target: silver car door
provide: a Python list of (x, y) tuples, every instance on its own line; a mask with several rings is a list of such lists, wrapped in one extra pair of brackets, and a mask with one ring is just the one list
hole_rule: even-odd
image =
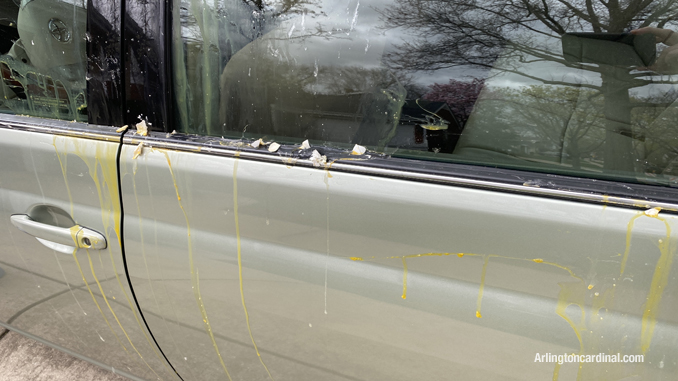
[(174, 2), (173, 58), (174, 114), (161, 121), (181, 132), (126, 135), (120, 161), (126, 249), (132, 283), (152, 332), (179, 374), (185, 379), (282, 380), (450, 380), (580, 380), (672, 379), (676, 369), (676, 234), (675, 149), (676, 95), (669, 58), (657, 58), (656, 41), (673, 44), (670, 20), (660, 29), (621, 33), (670, 14), (660, 2), (589, 9), (562, 3), (535, 6), (511, 2), (415, 1), (260, 3), (225, 2), (217, 4), (178, 0)]
[[(562, 379), (576, 379), (580, 364), (535, 363), (535, 355), (601, 351), (607, 353), (646, 354), (645, 362), (633, 370), (650, 379), (671, 379), (667, 358), (675, 335), (671, 288), (652, 290), (651, 283), (672, 282), (671, 255), (664, 243), (672, 240), (673, 215), (650, 217), (637, 210), (506, 192), (498, 182), (495, 189), (464, 188), (465, 180), (453, 177), (438, 178), (443, 184), (418, 181), (404, 172), (367, 170), (336, 162), (330, 170), (312, 168), (310, 160), (298, 160), (294, 166), (284, 163), (278, 155), (240, 151), (212, 145), (193, 146), (155, 139), (149, 140), (140, 157), (133, 159), (134, 145), (125, 146), (121, 160), (124, 202), (126, 206), (126, 244), (132, 281), (149, 324), (177, 371), (186, 379), (267, 379), (339, 379), (446, 379), (453, 373), (465, 379), (542, 379), (560, 373)], [(616, 380), (629, 372), (618, 364), (584, 364), (586, 380), (609, 371)], [(649, 299), (659, 311), (639, 309)], [(622, 278), (619, 273), (622, 258), (628, 262)]]
[(10, 50), (0, 52), (1, 85), (0, 114), (0, 270), (0, 324), (3, 337), (9, 328), (131, 378), (168, 379), (176, 377), (150, 336), (136, 307), (126, 275), (121, 247), (120, 221), (121, 217), (116, 159), (120, 138), (115, 128), (87, 124), (85, 32), (86, 11), (82, 2), (30, 0), (15, 6), (15, 2), (2, 3), (14, 12), (2, 19), (4, 46)]
[[(167, 378), (167, 366), (150, 340), (134, 304), (125, 274), (120, 248), (119, 223), (120, 214), (115, 161), (119, 138), (113, 129), (71, 123), (5, 115), (0, 129), (3, 167), (2, 174), (2, 256), (0, 263), (4, 273), (0, 285), (2, 291), (2, 326), (29, 334), (58, 347), (122, 372), (150, 379)], [(100, 139), (89, 139), (75, 136), (92, 136)], [(89, 234), (80, 228), (91, 229)]]

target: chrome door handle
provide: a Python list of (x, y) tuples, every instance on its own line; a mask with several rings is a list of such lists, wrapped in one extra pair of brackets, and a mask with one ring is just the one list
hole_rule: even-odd
[(107, 248), (107, 243), (105, 237), (101, 234), (88, 228), (77, 225), (70, 228), (64, 228), (38, 222), (32, 219), (29, 215), (22, 214), (10, 215), (11, 223), (22, 231), (33, 236), (48, 247), (53, 247), (47, 243), (54, 243), (73, 248), (73, 247), (98, 250)]

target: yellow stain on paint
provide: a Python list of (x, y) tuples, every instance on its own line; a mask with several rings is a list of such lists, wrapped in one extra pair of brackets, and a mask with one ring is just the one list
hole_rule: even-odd
[[(96, 187), (100, 204), (104, 234), (108, 242), (107, 248), (111, 259), (112, 269), (120, 287), (127, 300), (140, 328), (152, 349), (160, 359), (155, 346), (151, 344), (145, 330), (141, 325), (135, 309), (132, 305), (119, 277), (114, 261), (109, 232), (111, 213), (113, 214), (114, 228), (119, 244), (121, 243), (120, 226), (120, 212), (116, 156), (117, 152), (117, 144), (98, 142), (92, 145), (90, 141), (82, 142), (74, 138), (54, 136), (53, 144), (58, 158), (71, 203), (71, 215), (73, 219), (73, 203), (67, 173), (67, 157), (71, 152), (80, 158), (88, 168), (88, 172)], [(159, 377), (146, 361), (134, 345), (120, 322), (102, 290), (102, 295), (110, 311), (132, 347), (149, 369)], [(83, 278), (83, 273), (74, 253), (74, 258)], [(107, 191), (108, 199), (103, 191), (104, 184)], [(99, 168), (101, 168), (103, 179), (100, 180)], [(74, 241), (77, 247), (77, 237), (73, 237)], [(95, 300), (98, 308), (101, 308)]]
[(485, 284), (486, 273), (489, 262), (490, 257), (489, 255), (484, 257), (484, 259), (481, 276), (479, 291), (477, 301), (476, 318), (483, 318), (480, 312)]
[[(452, 254), (448, 253), (423, 253), (421, 254), (409, 255), (403, 256), (399, 256), (380, 258), (383, 259), (401, 259), (403, 263), (403, 290), (402, 299), (406, 299), (407, 283), (407, 275), (408, 277), (406, 259), (411, 258), (421, 257), (436, 256), (448, 256)], [(350, 259), (364, 261), (364, 258), (354, 257), (350, 257)], [(373, 259), (376, 257), (370, 257)], [(354, 258), (360, 258), (358, 259), (352, 259)]]
[[(582, 279), (578, 278), (580, 282), (563, 283), (559, 283), (561, 290), (558, 297), (558, 301), (556, 307), (556, 313), (570, 325), (576, 335), (579, 345), (579, 354), (584, 354), (584, 346), (582, 336), (582, 332), (585, 332), (587, 329), (585, 324), (586, 320), (585, 306), (585, 292), (586, 288)], [(568, 315), (566, 311), (570, 305), (574, 305), (578, 306), (581, 312), (579, 322), (573, 321)], [(582, 362), (579, 365), (577, 380), (581, 380)], [(557, 377), (557, 371), (553, 374)]]
[(241, 299), (242, 304), (246, 319), (247, 328), (255, 351), (261, 363), (265, 369), (269, 377), (272, 381), (273, 379), (270, 372), (264, 362), (259, 351), (253, 336), (250, 324), (249, 316), (245, 301), (242, 270), (241, 239), (239, 225), (238, 209), (237, 176), (237, 172), (239, 159), (237, 157), (234, 161), (233, 174), (233, 192), (234, 214), (236, 233), (237, 255), (239, 274), (239, 280)]
[(653, 217), (664, 222), (666, 229), (666, 239), (660, 240), (659, 249), (661, 254), (655, 266), (655, 269), (649, 290), (647, 295), (641, 322), (641, 353), (645, 354), (650, 347), (654, 331), (656, 324), (657, 316), (664, 289), (667, 285), (673, 261), (673, 256), (676, 249), (672, 250), (670, 243), (671, 235), (671, 229), (668, 223), (664, 218), (658, 217)]
[[(137, 213), (139, 226), (139, 233), (141, 248), (141, 253), (145, 268), (149, 287), (157, 308), (160, 311), (160, 304), (154, 288), (153, 283), (148, 264), (148, 261), (146, 253), (146, 244), (144, 234), (143, 214), (142, 213), (137, 190), (136, 176), (139, 165), (139, 161), (134, 161), (133, 164), (132, 180), (134, 197), (137, 209)], [(121, 168), (121, 180), (126, 173), (127, 167), (125, 166)], [(174, 339), (174, 336), (170, 335), (176, 349), (179, 349)], [(163, 316), (163, 320), (165, 327), (169, 330), (167, 323)], [(126, 170), (123, 175), (122, 169)], [(149, 184), (149, 195), (150, 193), (150, 182)], [(111, 296), (115, 300), (115, 296)]]
[[(56, 152), (59, 163), (66, 187), (71, 208), (71, 218), (73, 218), (73, 198), (71, 194), (68, 178), (67, 166), (68, 160), (68, 149), (65, 145), (69, 142), (73, 142), (77, 151), (78, 146), (76, 140), (71, 138), (70, 139), (56, 136), (53, 137), (52, 144)], [(80, 230), (76, 225), (70, 229), (71, 237), (75, 246), (73, 253), (73, 258), (88, 291), (101, 315), (118, 342), (127, 353), (127, 348), (122, 343), (107, 318), (88, 284), (77, 256), (78, 241), (76, 235)], [(62, 142), (62, 148), (60, 150), (56, 141)], [(79, 155), (89, 167), (88, 161), (83, 158), (84, 155)], [(120, 325), (120, 329), (125, 331)], [(115, 315), (112, 309), (111, 313)], [(99, 185), (97, 182), (97, 188)]]
[[(591, 298), (590, 290), (599, 286), (592, 283), (586, 282), (569, 268), (557, 263), (546, 261), (542, 258), (522, 258), (489, 254), (456, 253), (457, 257), (470, 256), (482, 256), (484, 260), (476, 311), (476, 317), (482, 318), (481, 307), (487, 268), (490, 258), (501, 258), (511, 260), (529, 261), (558, 268), (567, 271), (569, 275), (579, 281), (571, 283), (559, 283), (560, 291), (556, 308), (556, 312), (572, 329), (576, 336), (579, 343), (579, 354), (584, 354), (584, 339), (591, 340), (588, 336), (598, 329), (594, 326), (589, 329), (588, 324), (602, 324), (604, 316), (601, 312), (609, 309), (614, 299), (615, 285), (608, 289), (603, 288)], [(660, 256), (656, 263), (652, 279), (642, 311), (640, 346), (640, 350), (644, 355), (650, 348), (664, 291), (669, 281), (675, 253), (675, 243), (671, 241), (671, 228), (668, 222), (658, 213), (651, 211), (647, 213), (641, 213), (631, 218), (627, 225), (626, 246), (623, 254), (618, 254), (622, 259), (620, 267), (620, 276), (625, 273), (630, 251), (632, 233), (636, 220), (641, 217), (653, 218), (663, 222), (666, 230), (665, 237), (659, 241)], [(425, 253), (421, 254), (381, 257), (350, 257), (351, 261), (359, 258), (364, 261), (371, 261), (389, 259), (400, 259), (403, 263), (403, 298), (406, 298), (407, 276), (407, 259), (419, 257), (451, 255), (448, 253)], [(590, 298), (592, 317), (587, 322), (586, 304)], [(561, 365), (556, 365), (553, 372), (553, 379), (557, 381)], [(581, 379), (584, 364), (580, 362), (577, 379)], [(577, 306), (580, 310), (576, 312), (570, 306)], [(594, 342), (591, 348), (597, 347)]]
[[(122, 326), (116, 314), (114, 313), (112, 308), (96, 275), (95, 272), (89, 251), (90, 250), (86, 250), (87, 255), (91, 271), (96, 283), (103, 298), (105, 302), (119, 326), (123, 327)], [(132, 347), (136, 352), (144, 364), (159, 378), (161, 378), (150, 365), (146, 361), (138, 350), (134, 345), (130, 338), (124, 329), (123, 332)]]
[(230, 381), (232, 380), (231, 376), (221, 355), (213, 333), (203, 301), (201, 296), (198, 282), (199, 282), (194, 262), (190, 223), (186, 212), (182, 204), (175, 175), (168, 152), (160, 150), (165, 156), (173, 183), (179, 206), (185, 219), (187, 227), (187, 238), (189, 266), (194, 297), (201, 313), (202, 318), (205, 330), (210, 337), (214, 349), (218, 357), (222, 368)]
[(394, 259), (401, 259), (403, 263), (403, 291), (402, 298), (406, 299), (407, 281), (408, 273), (406, 259), (422, 257), (430, 257), (435, 256), (439, 257), (455, 255), (461, 258), (465, 256), (479, 256), (484, 258), (484, 262), (482, 272), (478, 298), (477, 304), (476, 317), (482, 318), (480, 311), (485, 282), (485, 276), (488, 263), (490, 258), (498, 258), (511, 260), (528, 261), (556, 267), (565, 270), (572, 276), (578, 279), (573, 272), (573, 271), (566, 267), (552, 262), (547, 262), (540, 258), (532, 259), (497, 255), (495, 254), (458, 253), (438, 253), (433, 252), (410, 255), (382, 257), (375, 257), (375, 256), (366, 258), (360, 257), (347, 257), (354, 261), (366, 261), (370, 262), (375, 260)]
[(561, 365), (560, 363), (556, 362), (553, 373), (552, 379), (553, 381), (557, 381), (559, 377), (559, 372)]
[(85, 277), (76, 254), (78, 249), (76, 247), (72, 254), (77, 267), (84, 283), (96, 306), (107, 325), (120, 345), (121, 345), (125, 352), (127, 352), (127, 349), (121, 341), (103, 312), (92, 291)]
[(624, 274), (625, 269), (629, 254), (630, 250), (631, 244), (632, 233), (635, 222), (635, 220), (645, 215), (643, 213), (639, 213), (635, 216), (628, 222), (627, 227), (626, 242), (624, 254), (623, 253), (620, 269), (620, 276)]
[(657, 316), (664, 289), (668, 282), (670, 271), (672, 267), (675, 248), (671, 247), (671, 228), (666, 219), (656, 214), (640, 212), (630, 220), (627, 226), (626, 244), (620, 267), (620, 276), (624, 274), (630, 251), (631, 243), (632, 233), (636, 219), (643, 217), (652, 218), (662, 221), (664, 223), (666, 230), (665, 238), (659, 241), (659, 246), (660, 256), (657, 261), (651, 283), (646, 298), (646, 302), (643, 308), (643, 314), (641, 320), (641, 353), (645, 355), (651, 344), (656, 324)]

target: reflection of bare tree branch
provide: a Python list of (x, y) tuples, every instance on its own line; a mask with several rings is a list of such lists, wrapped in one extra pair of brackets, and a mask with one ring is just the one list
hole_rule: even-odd
[[(540, 80), (525, 70), (507, 69), (494, 65), (501, 56), (505, 64), (511, 58), (518, 62), (527, 63), (537, 59), (553, 62), (566, 66), (604, 74), (607, 69), (596, 65), (575, 63), (566, 61), (559, 49), (559, 37), (566, 32), (589, 31), (604, 33), (619, 33), (653, 22), (664, 22), (675, 19), (678, 12), (678, 3), (674, 0), (657, 1), (641, 0), (598, 2), (591, 0), (521, 0), (517, 1), (463, 0), (451, 2), (443, 0), (396, 0), (395, 6), (380, 11), (386, 28), (401, 28), (417, 36), (402, 43), (387, 56), (389, 64), (399, 70), (433, 70), (461, 66), (476, 66), (498, 69)], [(634, 81), (629, 83), (629, 88), (643, 86), (649, 83), (658, 82)]]
[(286, 0), (276, 1), (254, 0), (243, 0), (244, 3), (250, 5), (260, 12), (273, 11), (267, 16), (274, 18), (284, 15), (301, 14), (303, 13), (312, 14), (318, 13), (318, 10), (322, 8), (317, 0)]

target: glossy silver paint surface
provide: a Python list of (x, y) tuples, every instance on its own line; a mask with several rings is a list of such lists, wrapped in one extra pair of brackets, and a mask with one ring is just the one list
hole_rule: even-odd
[[(122, 191), (126, 208), (126, 249), (135, 290), (154, 334), (179, 373), (189, 378), (276, 379), (415, 379), (424, 373), (428, 379), (538, 379), (621, 379), (637, 374), (643, 379), (671, 379), (675, 370), (676, 310), (676, 278), (672, 269), (675, 216), (663, 213), (651, 218), (641, 211), (521, 195), (271, 163), (156, 148), (144, 148), (142, 155), (133, 160), (134, 145), (125, 146), (121, 158)], [(643, 364), (551, 364), (535, 363), (535, 353), (597, 353), (645, 354)]]
[[(415, 379), (424, 374), (430, 379), (550, 379), (557, 375), (560, 380), (672, 379), (676, 366), (676, 331), (675, 216), (666, 212), (647, 216), (643, 211), (502, 192), (389, 178), (288, 164), (272, 153), (270, 162), (247, 159), (233, 147), (231, 156), (162, 149), (151, 138), (139, 157), (132, 159), (139, 138), (122, 150), (120, 171), (125, 214), (125, 244), (130, 278), (147, 321), (161, 348), (183, 379), (354, 379)], [(126, 299), (130, 292), (123, 273), (116, 228), (117, 208), (111, 165), (116, 143), (0, 127), (3, 167), (0, 185), (5, 226), (2, 231), (1, 321), (89, 358), (146, 379), (174, 377), (154, 351)], [(112, 252), (66, 255), (51, 251), (10, 224), (9, 215), (28, 212), (35, 205), (51, 205), (67, 212), (75, 222), (105, 233)], [(637, 364), (571, 364), (534, 363), (535, 353), (645, 354), (645, 362)], [(113, 129), (101, 129), (98, 136), (109, 135)]]
[[(0, 321), (13, 327), (109, 366), (146, 379), (172, 379), (172, 372), (152, 345), (133, 305), (122, 262), (117, 222), (120, 218), (115, 164), (116, 142), (58, 136), (15, 129), (0, 128), (0, 209), (2, 224), (0, 232), (0, 264), (5, 274), (0, 280)], [(109, 243), (105, 250), (79, 249), (66, 254), (50, 249), (11, 224), (10, 215), (28, 214), (43, 223), (70, 228), (72, 222), (101, 232)], [(49, 207), (62, 212), (70, 221), (54, 214), (36, 212), (41, 207)], [(88, 126), (93, 132), (101, 127)]]

